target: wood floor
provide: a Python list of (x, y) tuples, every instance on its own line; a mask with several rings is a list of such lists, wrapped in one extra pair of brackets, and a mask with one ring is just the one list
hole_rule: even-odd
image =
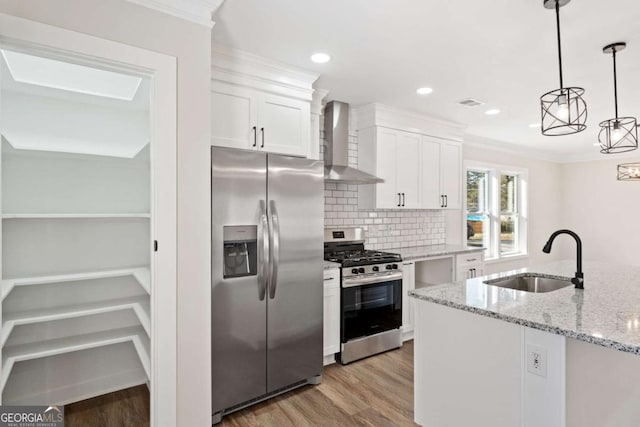
[[(408, 341), (399, 349), (375, 356), (344, 366), (336, 364), (325, 367), (322, 384), (315, 386), (305, 386), (262, 403), (224, 417), (219, 427), (246, 427), (363, 426), (417, 426), (413, 422), (413, 341)], [(138, 427), (149, 426), (149, 394), (146, 386), (140, 386), (65, 406), (65, 427)]]
[(65, 427), (148, 427), (150, 423), (149, 391), (146, 385), (130, 388), (68, 405), (65, 406)]
[(245, 427), (271, 426), (275, 427), (324, 426), (417, 426), (413, 421), (413, 340), (404, 343), (402, 348), (343, 366), (335, 364), (325, 367), (322, 384), (315, 386), (306, 386), (262, 403), (224, 417), (220, 427), (240, 426)]

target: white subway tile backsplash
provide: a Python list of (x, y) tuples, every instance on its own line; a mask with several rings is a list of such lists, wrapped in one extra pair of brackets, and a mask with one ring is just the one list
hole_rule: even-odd
[[(385, 249), (426, 245), (443, 244), (445, 240), (445, 220), (443, 211), (433, 210), (358, 210), (358, 186), (353, 184), (333, 183), (325, 183), (325, 227), (358, 226), (364, 227), (367, 240), (365, 244), (368, 249)], [(358, 168), (358, 145), (356, 135), (349, 136), (348, 157), (349, 166)], [(320, 155), (323, 159), (324, 147), (324, 131), (320, 132), (321, 141)]]

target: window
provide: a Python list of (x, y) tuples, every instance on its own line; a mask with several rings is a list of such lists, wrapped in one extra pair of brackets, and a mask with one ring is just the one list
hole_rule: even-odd
[(527, 232), (526, 199), (527, 170), (495, 165), (473, 163), (469, 162), (466, 166), (466, 222), (465, 226), (468, 246), (486, 247), (486, 259), (498, 259), (527, 254)]

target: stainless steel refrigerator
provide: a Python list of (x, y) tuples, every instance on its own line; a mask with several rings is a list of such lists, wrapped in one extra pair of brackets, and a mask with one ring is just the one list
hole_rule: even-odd
[(212, 422), (218, 422), (223, 415), (296, 386), (320, 382), (322, 371), (323, 312), (323, 241), (324, 173), (323, 162), (250, 151), (213, 147), (211, 151), (212, 175), (212, 395), (213, 412)]

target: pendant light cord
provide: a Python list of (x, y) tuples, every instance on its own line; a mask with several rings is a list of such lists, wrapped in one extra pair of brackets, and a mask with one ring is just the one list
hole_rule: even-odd
[(617, 79), (616, 58), (616, 49), (614, 46), (612, 50), (613, 60), (614, 84), (614, 91), (615, 113), (615, 117), (617, 120), (618, 116), (618, 108), (617, 87)]
[(559, 11), (560, 7), (559, 4), (559, 0), (556, 0), (555, 3), (556, 16), (557, 30), (558, 53), (559, 63), (560, 90), (563, 88), (563, 81), (562, 62), (561, 47), (560, 24)]

